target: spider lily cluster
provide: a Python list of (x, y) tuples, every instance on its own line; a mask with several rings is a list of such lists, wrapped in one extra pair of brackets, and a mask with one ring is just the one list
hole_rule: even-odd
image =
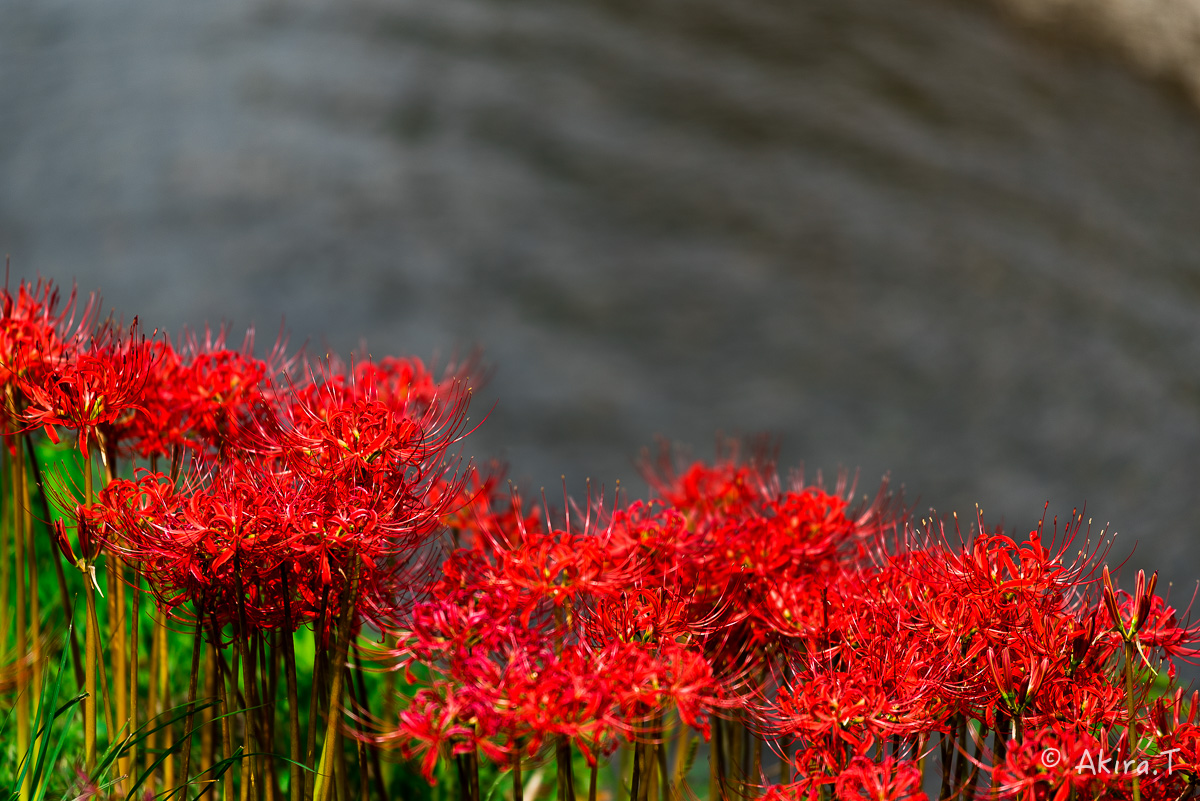
[[(433, 373), (414, 358), (309, 361), (278, 346), (263, 359), (218, 331), (171, 340), (112, 322), (41, 281), (4, 292), (0, 334), (6, 493), (0, 554), (0, 636), (12, 664), (0, 677), (0, 699), (13, 708), (17, 765), (10, 773), (23, 798), (41, 798), (54, 780), (56, 707), (47, 691), (55, 652), (71, 653), (83, 734), (76, 796), (250, 799), (388, 798), (394, 771), (379, 754), (407, 759), (426, 779), (473, 801), (501, 792), (509, 798), (726, 799), (1183, 799), (1196, 793), (1200, 756), (1197, 700), (1174, 685), (1176, 660), (1193, 658), (1198, 634), (1140, 573), (1132, 595), (1117, 589), (1104, 563), (1109, 539), (1092, 535), (1081, 513), (1013, 537), (975, 517), (968, 526), (915, 519), (886, 486), (867, 498), (842, 477), (831, 487), (780, 474), (767, 449), (730, 447), (712, 463), (680, 461), (669, 449), (642, 463), (651, 498), (529, 503), (491, 471), (459, 462), (474, 361)], [(39, 589), (46, 561), (53, 562), (62, 609), (72, 608), (71, 584), (84, 596), (83, 652), (72, 630), (58, 642), (46, 622)], [(78, 452), (77, 471), (45, 469), (46, 439)], [(187, 679), (169, 676), (170, 649), (186, 646)], [(311, 659), (298, 660), (296, 644), (312, 638)]]

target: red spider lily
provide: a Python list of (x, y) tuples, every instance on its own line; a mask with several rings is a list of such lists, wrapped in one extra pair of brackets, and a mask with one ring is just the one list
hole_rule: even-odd
[(1156, 779), (1149, 788), (1143, 787), (1144, 798), (1148, 789), (1152, 790), (1149, 796), (1174, 799), (1191, 796), (1200, 780), (1200, 727), (1197, 723), (1197, 715), (1200, 710), (1200, 692), (1195, 692), (1185, 701), (1182, 688), (1177, 688), (1174, 693), (1155, 700), (1150, 715), (1157, 753), (1150, 759), (1151, 773)]
[[(707, 734), (707, 712), (715, 702), (717, 689), (711, 671), (699, 656), (671, 643), (659, 645), (613, 642), (594, 650), (577, 643), (552, 647), (548, 628), (510, 631), (508, 643), (493, 642), (490, 650), (483, 650), (484, 643), (451, 634), (452, 645), (443, 668), (445, 679), (435, 682), (436, 692), (422, 694), (407, 715), (401, 717), (399, 729), (433, 747), (429, 720), (458, 721), (453, 735), (483, 749), (493, 760), (506, 761), (516, 747), (532, 755), (555, 737), (565, 737), (579, 748), (591, 764), (621, 736), (629, 737), (642, 730), (647, 721), (659, 720), (670, 710), (676, 710), (684, 722)], [(380, 743), (394, 742), (398, 736), (396, 729), (375, 738)]]
[(1168, 605), (1161, 597), (1155, 595), (1142, 613), (1138, 640), (1142, 645), (1159, 649), (1173, 660), (1191, 661), (1200, 655), (1200, 648), (1195, 645), (1200, 639), (1200, 623), (1185, 627), (1178, 623), (1176, 610)]
[(1141, 627), (1145, 623), (1158, 578), (1156, 570), (1147, 585), (1144, 571), (1139, 570), (1136, 581), (1136, 587), (1132, 599), (1133, 606), (1131, 615), (1128, 622), (1122, 617), (1108, 567), (1104, 565), (1102, 577), (1102, 595), (1103, 601), (1118, 634), (1126, 641), (1132, 643)]
[(82, 347), (92, 326), (96, 307), (95, 296), (91, 297), (77, 317), (76, 293), (73, 288), (65, 302), (54, 283), (39, 280), (36, 284), (21, 282), (14, 297), (6, 286), (0, 299), (0, 385), (7, 386), (16, 378), (38, 367), (42, 362), (60, 362), (70, 353)]
[(171, 455), (174, 449), (186, 447), (189, 443), (185, 424), (186, 406), (178, 391), (183, 381), (181, 375), (183, 367), (181, 357), (167, 341), (153, 341), (150, 346), (155, 353), (148, 370), (140, 404), (131, 414), (118, 421), (114, 435), (124, 451), (132, 455), (151, 458)]
[[(979, 518), (975, 540), (956, 549), (945, 543), (944, 537), (923, 547), (913, 547), (891, 563), (911, 576), (910, 581), (897, 584), (914, 625), (924, 630), (930, 639), (929, 646), (953, 660), (952, 683), (945, 690), (968, 706), (963, 710), (977, 716), (987, 704), (1000, 703), (1000, 693), (1014, 688), (999, 686), (985, 658), (989, 647), (997, 655), (1005, 648), (1014, 648), (1013, 653), (1027, 653), (1030, 667), (1043, 657), (1062, 655), (1064, 643), (1046, 643), (1051, 631), (1063, 638), (1073, 636), (1082, 656), (1087, 650), (1078, 639), (1077, 628), (1092, 610), (1085, 605), (1085, 590), (1096, 568), (1095, 557), (1101, 546), (1073, 546), (1081, 517), (1075, 516), (1061, 539), (1052, 536), (1052, 547), (1043, 546), (1040, 528), (1021, 544), (1002, 534), (987, 532)], [(1070, 666), (1065, 661), (1058, 669), (1064, 673)], [(1028, 651), (1038, 640), (1045, 644)]]
[(461, 364), (448, 366), (440, 379), (435, 379), (419, 359), (386, 357), (377, 362), (360, 358), (349, 371), (336, 358), (330, 357), (325, 362), (307, 366), (307, 384), (293, 392), (298, 406), (289, 417), (297, 427), (304, 428), (304, 418), (311, 416), (322, 418), (355, 399), (366, 399), (380, 402), (389, 410), (403, 417), (430, 420), (450, 420), (463, 402), (463, 395), (469, 394), (472, 375), (477, 369), (477, 360), (469, 359)]
[[(1143, 571), (1139, 571), (1133, 595), (1115, 589), (1106, 565), (1102, 581), (1103, 618), (1100, 625), (1134, 648), (1146, 666), (1155, 669), (1148, 648), (1154, 653), (1188, 661), (1200, 656), (1200, 648), (1194, 644), (1200, 641), (1200, 624), (1188, 626), (1179, 624), (1176, 610), (1167, 604), (1164, 599), (1154, 593), (1157, 583), (1157, 571), (1147, 581)], [(1174, 665), (1172, 660), (1168, 665), (1173, 677)]]
[(440, 683), (431, 688), (419, 690), (409, 707), (400, 713), (400, 725), (391, 732), (379, 735), (376, 740), (382, 745), (399, 744), (407, 758), (421, 757), (421, 771), (430, 784), (434, 784), (434, 768), (443, 746), (454, 748), (453, 753), (473, 752), (475, 747), (473, 729), (460, 720), (460, 711), (446, 683)]
[(270, 380), (290, 375), (291, 361), (284, 355), (284, 341), (281, 337), (265, 360), (254, 357), (254, 330), (248, 331), (240, 349), (231, 349), (227, 343), (227, 331), (223, 328), (214, 333), (206, 327), (203, 340), (190, 333), (184, 334), (180, 351), (165, 342), (160, 345), (161, 355), (150, 378), (145, 401), (138, 413), (129, 420), (121, 433), (134, 452), (145, 457), (167, 456), (185, 447), (214, 457), (231, 447), (248, 448), (262, 427), (259, 420), (276, 398)]
[(473, 500), (474, 524), (455, 515), (473, 547), (453, 552), (443, 566), (443, 576), (430, 590), (430, 600), (417, 603), (393, 653), (407, 670), (421, 663), (445, 679), (440, 695), (470, 727), (472, 743), (497, 760), (509, 760), (515, 748), (529, 754), (562, 737), (579, 748), (591, 764), (620, 738), (654, 736), (659, 722), (671, 711), (707, 737), (709, 712), (720, 703), (720, 690), (707, 661), (690, 642), (692, 634), (687, 604), (664, 588), (654, 589), (647, 567), (639, 564), (629, 515), (622, 515), (623, 525), (593, 523), (590, 512), (582, 527), (528, 524), (517, 495), (503, 503), (490, 492)]
[[(380, 399), (392, 408), (402, 408), (413, 412), (424, 411), (443, 403), (453, 395), (455, 387), (466, 382), (479, 371), (478, 356), (473, 356), (460, 363), (450, 363), (444, 370), (440, 379), (436, 378), (420, 359), (410, 358), (385, 357), (376, 362), (369, 360), (357, 360), (352, 371), (354, 384), (361, 388), (369, 388)], [(485, 377), (479, 377), (476, 381), (477, 386), (484, 381)]]
[[(311, 414), (304, 435), (283, 430), (274, 458), (250, 462), (230, 457), (219, 463), (204, 481), (192, 480), (177, 488), (160, 476), (146, 476), (136, 482), (115, 482), (107, 488), (95, 515), (105, 525), (106, 539), (142, 568), (163, 605), (174, 607), (185, 600), (206, 604), (217, 623), (235, 620), (242, 611), (251, 627), (295, 626), (318, 617), (331, 599), (340, 596), (353, 569), (360, 570), (356, 614), (372, 617), (390, 615), (403, 592), (402, 573), (415, 549), (435, 532), (446, 501), (428, 502), (427, 491), (434, 481), (445, 481), (443, 441), (429, 441), (417, 427), (386, 413), (376, 430), (365, 424), (375, 410), (371, 401), (353, 401), (345, 414), (335, 413), (328, 423)], [(365, 459), (340, 436), (356, 411), (361, 428), (372, 433), (357, 440), (379, 456)], [(281, 564), (289, 562), (291, 598), (281, 598)], [(284, 610), (290, 610), (292, 619), (283, 620)]]
[(737, 518), (763, 501), (778, 495), (778, 481), (775, 470), (775, 458), (769, 454), (765, 442), (754, 443), (752, 457), (744, 463), (740, 458), (741, 446), (736, 440), (722, 442), (716, 463), (710, 466), (700, 462), (693, 463), (681, 472), (668, 445), (661, 447), (657, 460), (652, 460), (645, 454), (640, 465), (642, 474), (654, 493), (666, 503), (684, 512), (692, 526), (720, 518)]
[(850, 765), (837, 776), (836, 785), (837, 798), (841, 801), (917, 801), (928, 798), (921, 788), (922, 775), (917, 763), (900, 760), (888, 756), (878, 761), (859, 756), (851, 760)]
[(852, 509), (849, 501), (854, 489), (841, 474), (834, 493), (805, 483), (800, 475), (791, 481), (787, 492), (781, 492), (773, 461), (760, 455), (747, 462), (739, 462), (735, 446), (714, 465), (694, 464), (677, 472), (666, 450), (655, 467), (643, 467), (654, 492), (676, 507), (690, 536), (671, 535), (687, 546), (679, 552), (670, 582), (685, 581), (694, 595), (697, 618), (720, 619), (718, 630), (703, 646), (712, 664), (720, 666), (730, 687), (764, 671), (767, 655), (791, 647), (800, 635), (828, 629), (830, 609), (826, 596), (833, 577), (869, 552), (868, 546), (902, 519), (893, 510), (885, 486), (873, 503)]
[(86, 349), (64, 354), (56, 360), (42, 360), (34, 368), (23, 371), (16, 383), (27, 402), (22, 417), (30, 428), (43, 427), (54, 442), (58, 441), (54, 426), (64, 426), (77, 431), (80, 452), (86, 457), (98, 431), (112, 426), (141, 406), (144, 391), (158, 354), (155, 348), (138, 334), (136, 319), (124, 337), (111, 325), (104, 326)]
[(823, 655), (791, 662), (790, 679), (764, 711), (775, 733), (800, 736), (810, 741), (842, 744), (853, 753), (863, 753), (874, 744), (889, 736), (910, 736), (934, 731), (953, 711), (946, 701), (947, 667), (919, 632), (887, 625), (886, 619), (858, 620)]
[(593, 599), (585, 615), (580, 621), (580, 636), (586, 641), (599, 644), (609, 641), (651, 643), (670, 641), (686, 645), (692, 643), (695, 638), (712, 633), (712, 622), (693, 619), (694, 609), (690, 599), (671, 588), (647, 588), (624, 591)]
[(1023, 634), (1014, 635), (998, 655), (990, 648), (987, 660), (988, 671), (983, 678), (983, 719), (992, 725), (1009, 718), (1015, 727), (1040, 727), (1058, 720), (1071, 720), (1088, 729), (1110, 728), (1127, 718), (1125, 693), (1113, 673), (1118, 645), (1103, 632), (1096, 633), (1097, 608), (1082, 612), (1085, 622), (1064, 614), (1033, 618), (1031, 628)]
[(986, 655), (987, 666), (998, 696), (987, 708), (985, 719), (992, 728), (999, 728), (998, 714), (1003, 714), (1010, 720), (1019, 721), (1026, 708), (1040, 692), (1043, 678), (1050, 669), (1050, 660), (1046, 657), (1040, 658), (1026, 654), (1023, 662), (1013, 665), (1013, 649), (1004, 646), (998, 659), (992, 648), (988, 648)]
[(1024, 801), (1063, 801), (1073, 796), (1079, 798), (1098, 798), (1105, 790), (1122, 789), (1128, 784), (1128, 776), (1115, 775), (1111, 770), (1113, 752), (1104, 740), (1099, 740), (1069, 723), (1056, 722), (1043, 728), (1027, 732), (1023, 742), (1009, 746), (1003, 763), (996, 766), (993, 772), (993, 783), (1000, 797), (1020, 799)]

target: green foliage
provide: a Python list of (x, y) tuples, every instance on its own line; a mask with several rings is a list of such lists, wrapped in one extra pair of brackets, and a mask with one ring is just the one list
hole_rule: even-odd
[[(53, 772), (59, 764), (64, 747), (70, 739), (65, 722), (74, 716), (75, 708), (84, 700), (84, 695), (77, 695), (60, 706), (59, 701), (67, 658), (64, 652), (52, 682), (49, 672), (44, 675), (34, 719), (34, 733), (32, 745), (15, 763), (15, 770), (6, 777), (0, 772), (0, 786), (0, 801), (20, 799), (20, 787), (28, 778), (34, 794), (30, 801), (41, 801), (48, 791), (55, 777)], [(6, 731), (7, 720), (5, 727), (0, 727), (0, 735)]]

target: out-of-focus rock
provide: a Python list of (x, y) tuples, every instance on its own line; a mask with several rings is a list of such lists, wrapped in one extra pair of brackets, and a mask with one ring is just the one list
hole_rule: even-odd
[(1023, 22), (1044, 31), (1083, 37), (1120, 52), (1140, 70), (1148, 75), (1178, 83), (1200, 106), (1200, 0), (998, 0), (999, 4)]

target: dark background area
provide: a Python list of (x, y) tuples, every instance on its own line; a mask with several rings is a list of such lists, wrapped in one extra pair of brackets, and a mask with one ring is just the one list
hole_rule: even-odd
[(41, 276), (103, 293), (106, 307), (171, 332), (226, 320), (238, 331), (253, 323), (267, 346), (283, 321), (295, 346), (441, 359), (480, 346), (495, 374), (473, 404), (473, 417), (491, 414), (466, 445), (467, 454), (503, 457), (526, 486), (583, 495), (585, 480), (644, 493), (632, 461), (659, 434), (711, 457), (715, 434), (777, 433), (784, 465), (859, 469), (868, 492), (886, 472), (920, 508), (971, 515), (977, 502), (990, 522), (1027, 532), (1043, 513), (1067, 517), (1077, 505), (1118, 532), (1117, 559), (1138, 543), (1132, 566), (1159, 567), (1185, 605), (1200, 572), (1196, 496), (1200, 427), (1200, 118), (1178, 92), (1139, 79), (1106, 55), (1024, 34), (983, 7), (931, 0), (461, 0), (159, 3), (38, 1), (0, 3), (0, 248), (11, 255), (13, 278)]

